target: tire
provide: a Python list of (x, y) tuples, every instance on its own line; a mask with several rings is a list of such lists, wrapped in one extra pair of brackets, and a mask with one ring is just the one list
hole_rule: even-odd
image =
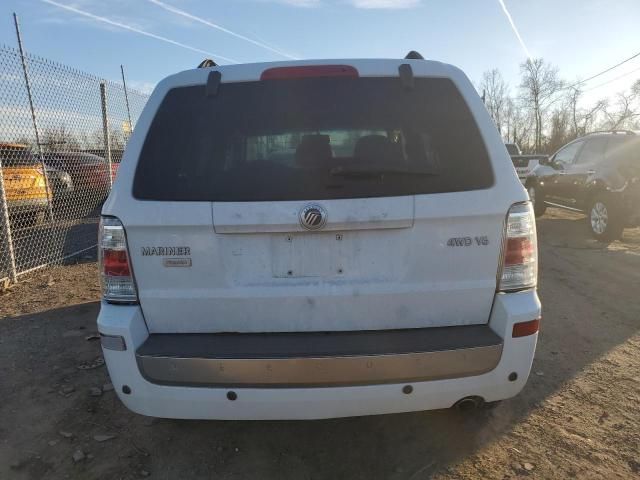
[(526, 188), (528, 193), (534, 209), (534, 213), (536, 217), (542, 216), (546, 211), (546, 206), (544, 202), (544, 197), (536, 186), (531, 185)]
[(624, 219), (619, 207), (611, 196), (602, 194), (598, 194), (591, 200), (587, 214), (587, 222), (593, 237), (597, 240), (603, 242), (610, 242), (620, 238), (622, 235), (624, 227)]

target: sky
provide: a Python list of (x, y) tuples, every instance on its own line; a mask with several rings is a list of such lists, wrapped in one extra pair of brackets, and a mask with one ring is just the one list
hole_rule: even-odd
[[(210, 57), (220, 64), (286, 60), (292, 58), (401, 58), (410, 50), (418, 50), (424, 57), (458, 65), (476, 84), (484, 71), (497, 67), (515, 91), (519, 82), (519, 66), (529, 55), (543, 58), (559, 68), (561, 76), (569, 82), (585, 79), (640, 52), (640, 0), (195, 0), (1, 0), (0, 5), (0, 44), (16, 46), (12, 12), (18, 13), (25, 49), (29, 52), (111, 80), (120, 81), (120, 64), (124, 65), (128, 86), (149, 92), (157, 82), (167, 75), (197, 66), (203, 58)], [(628, 88), (640, 75), (639, 57), (585, 84), (585, 101), (590, 102)]]

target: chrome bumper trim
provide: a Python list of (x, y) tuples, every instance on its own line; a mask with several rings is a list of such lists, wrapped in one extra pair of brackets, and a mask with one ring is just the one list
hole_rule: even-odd
[(152, 383), (169, 385), (224, 387), (318, 387), (412, 382), (465, 377), (479, 375), (493, 370), (498, 364), (501, 357), (503, 344), (439, 351), (396, 354), (328, 357), (266, 358), (190, 358), (147, 356), (137, 355), (138, 366), (143, 376)]

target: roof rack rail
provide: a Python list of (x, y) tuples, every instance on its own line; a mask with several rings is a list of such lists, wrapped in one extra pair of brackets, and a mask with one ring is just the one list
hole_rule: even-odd
[(208, 68), (218, 66), (213, 60), (206, 58), (199, 64), (197, 68)]
[(409, 52), (408, 53), (404, 58), (406, 59), (409, 59), (424, 60), (424, 57), (418, 52), (413, 50)]
[(590, 135), (607, 133), (612, 134), (636, 135), (638, 134), (636, 131), (630, 130), (621, 129), (617, 129), (615, 130), (602, 130), (590, 132), (585, 135), (586, 136)]

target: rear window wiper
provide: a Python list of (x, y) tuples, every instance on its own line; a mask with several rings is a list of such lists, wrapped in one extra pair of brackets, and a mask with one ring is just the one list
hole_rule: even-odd
[(380, 166), (355, 165), (351, 166), (340, 166), (334, 167), (329, 170), (329, 174), (333, 176), (359, 176), (366, 177), (384, 175), (410, 175), (433, 176), (438, 175), (438, 172), (432, 169), (422, 168), (410, 168), (398, 166)]

